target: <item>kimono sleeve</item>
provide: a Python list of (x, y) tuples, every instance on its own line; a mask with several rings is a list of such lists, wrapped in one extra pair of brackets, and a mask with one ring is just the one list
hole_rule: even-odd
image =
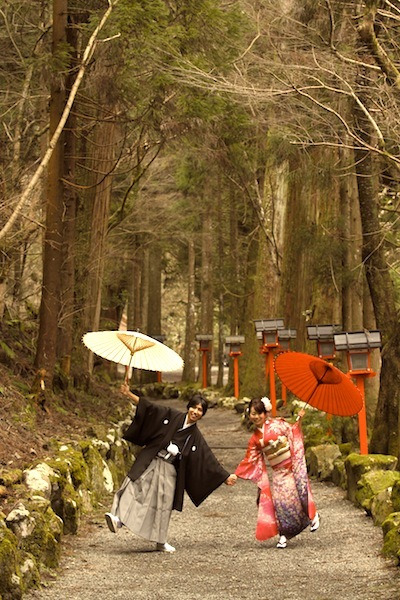
[(235, 474), (242, 479), (247, 479), (257, 483), (261, 480), (266, 469), (265, 462), (258, 442), (258, 438), (254, 433), (249, 441), (245, 457), (239, 464), (235, 471)]
[(221, 465), (200, 433), (194, 440), (190, 449), (187, 463), (185, 481), (185, 490), (194, 504), (198, 506), (216, 489), (229, 477), (229, 474)]
[(141, 397), (137, 406), (135, 417), (123, 436), (124, 439), (137, 445), (142, 446), (146, 445), (156, 436), (160, 434), (160, 425), (164, 419), (170, 419), (172, 415), (172, 409), (155, 404), (143, 397)]

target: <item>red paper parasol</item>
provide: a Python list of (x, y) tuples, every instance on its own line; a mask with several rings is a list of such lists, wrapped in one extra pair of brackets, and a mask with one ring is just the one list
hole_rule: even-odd
[(327, 413), (342, 416), (351, 416), (356, 414), (362, 409), (363, 399), (359, 390), (344, 373), (324, 360), (304, 353), (290, 351), (278, 354), (275, 359), (275, 370), (284, 385), (296, 396), (308, 404)]

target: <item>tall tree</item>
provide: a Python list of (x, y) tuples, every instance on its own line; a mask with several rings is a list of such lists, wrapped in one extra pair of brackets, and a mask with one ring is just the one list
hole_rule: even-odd
[[(60, 360), (61, 369), (68, 377), (70, 373), (75, 311), (75, 268), (76, 236), (76, 221), (78, 206), (78, 195), (76, 187), (77, 117), (75, 112), (70, 112), (63, 135), (65, 141), (64, 150), (64, 197), (62, 254), (60, 301), (60, 308), (59, 329), (57, 343), (58, 350), (57, 354)], [(77, 23), (73, 16), (69, 15), (68, 19), (67, 38), (71, 54), (71, 62), (66, 81), (66, 89), (69, 93), (72, 88), (76, 74), (78, 34)]]
[(184, 352), (183, 356), (184, 360), (184, 367), (181, 380), (189, 382), (195, 380), (195, 364), (193, 350), (193, 341), (195, 338), (196, 331), (195, 308), (195, 263), (196, 256), (195, 243), (192, 237), (187, 242), (188, 255), (187, 266), (187, 289), (186, 312), (185, 342), (184, 347)]
[[(39, 331), (35, 364), (38, 368), (46, 370), (48, 377), (52, 377), (56, 359), (58, 322), (60, 306), (60, 287), (63, 227), (62, 226), (62, 208), (63, 186), (62, 179), (64, 172), (64, 141), (62, 133), (57, 142), (49, 161), (48, 174), (48, 184), (46, 204), (46, 220), (43, 257), (43, 271), (42, 294), (39, 317)], [(53, 0), (52, 52), (55, 65), (60, 65), (52, 74), (49, 111), (50, 119), (49, 134), (51, 138), (57, 129), (65, 107), (65, 66), (62, 56), (66, 49), (68, 5), (67, 0)]]

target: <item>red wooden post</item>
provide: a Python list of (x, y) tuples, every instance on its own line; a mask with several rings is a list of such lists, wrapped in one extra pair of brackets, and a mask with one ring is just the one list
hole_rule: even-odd
[(368, 331), (364, 329), (363, 331), (345, 332), (335, 334), (334, 341), (336, 349), (347, 351), (347, 359), (349, 370), (347, 375), (354, 379), (361, 394), (363, 403), (361, 410), (358, 414), (358, 419), (360, 446), (360, 454), (368, 454), (367, 420), (366, 415), (364, 379), (367, 378), (377, 376), (371, 367), (371, 351), (375, 348), (381, 348), (382, 344), (381, 338), (381, 334), (379, 330)]
[(274, 356), (273, 351), (269, 351), (269, 384), (270, 382), (269, 390), (270, 398), (272, 406), (272, 416), (275, 417), (276, 415), (276, 388), (275, 383), (274, 360)]
[(207, 387), (207, 350), (202, 350), (202, 387), (205, 388)]
[(162, 382), (162, 373), (158, 371), (157, 374), (157, 382), (160, 382), (158, 383)]
[(229, 348), (229, 356), (233, 358), (233, 365), (234, 387), (234, 394), (236, 398), (239, 398), (239, 358), (242, 354), (240, 349), (245, 340), (244, 336), (226, 336), (225, 342)]
[(365, 396), (364, 375), (358, 375), (352, 374), (356, 381), (356, 384), (361, 393), (363, 401), (363, 406), (361, 410), (358, 414), (359, 435), (360, 441), (360, 454), (368, 454), (368, 449), (367, 426), (366, 412), (365, 401)]
[(239, 399), (239, 354), (235, 354), (233, 357), (234, 385), (234, 393), (235, 397)]
[(269, 349), (265, 347), (262, 350), (262, 351), (265, 355), (265, 376), (267, 382), (269, 378)]
[(211, 349), (211, 343), (213, 338), (212, 334), (196, 334), (196, 340), (199, 341), (199, 351), (202, 352), (202, 387), (207, 389), (208, 383), (207, 379), (208, 371), (207, 367), (208, 365), (207, 354)]

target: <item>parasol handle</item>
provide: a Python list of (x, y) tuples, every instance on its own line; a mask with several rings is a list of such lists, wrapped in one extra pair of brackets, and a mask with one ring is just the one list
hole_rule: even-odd
[(317, 384), (314, 389), (309, 398), (305, 403), (303, 407), (304, 410), (308, 404), (318, 388), (318, 387), (322, 382), (323, 381), (319, 380), (318, 379)]
[(124, 383), (127, 385), (129, 385), (129, 370), (130, 370), (133, 357), (133, 353), (131, 350), (130, 362), (129, 360), (129, 365), (125, 366), (125, 374)]

